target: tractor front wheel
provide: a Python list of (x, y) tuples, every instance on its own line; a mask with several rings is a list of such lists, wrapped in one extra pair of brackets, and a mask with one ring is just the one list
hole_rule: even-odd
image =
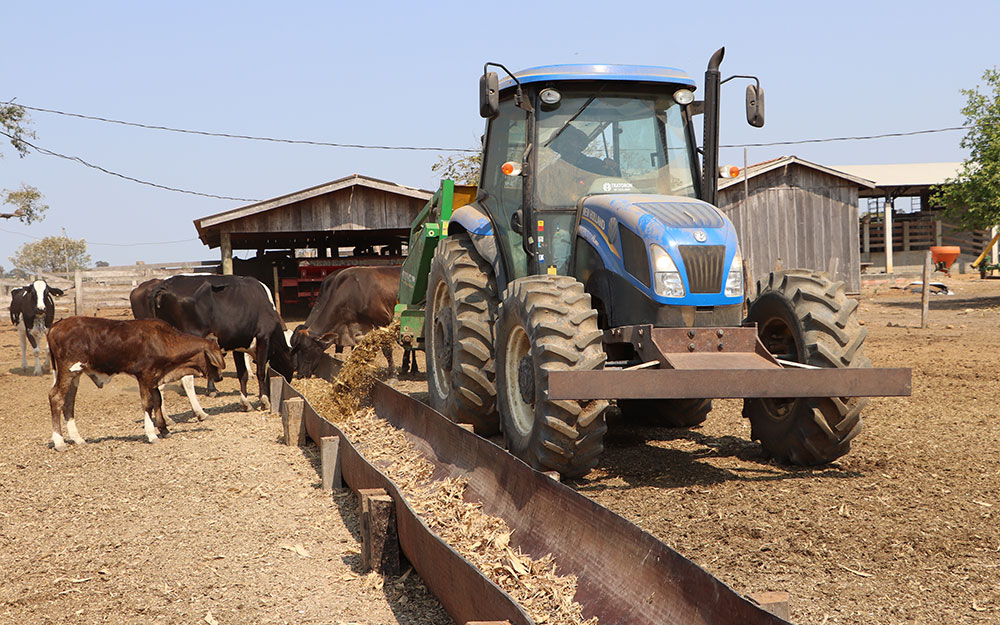
[(471, 424), (479, 435), (488, 436), (499, 432), (499, 417), (496, 411), (496, 391), (494, 375), (493, 328), (498, 299), (491, 266), (477, 253), (467, 233), (458, 233), (440, 240), (431, 263), (428, 279), (425, 324), (428, 386), (430, 405), (453, 421)]
[(593, 469), (603, 449), (603, 438), (607, 428), (603, 415), (609, 403), (605, 400), (548, 400), (547, 395), (547, 376), (550, 371), (582, 371), (602, 369), (606, 358), (602, 342), (603, 334), (597, 325), (597, 315), (582, 284), (568, 276), (543, 275), (521, 278), (512, 282), (505, 295), (498, 318), (496, 336), (498, 403), (505, 440), (511, 452), (538, 470), (554, 470), (566, 477), (578, 477)]
[[(821, 368), (863, 368), (873, 366), (861, 348), (868, 331), (856, 319), (857, 301), (846, 296), (842, 282), (833, 282), (823, 274), (794, 269), (771, 273), (766, 283), (758, 283), (758, 296), (750, 303), (747, 321), (757, 323), (759, 337), (770, 353), (781, 359)], [(866, 398), (832, 397), (828, 398), (752, 399), (744, 400), (743, 416), (750, 420), (753, 439), (760, 441), (765, 452), (779, 460), (798, 465), (816, 465), (831, 462), (848, 452), (852, 440), (862, 430), (861, 411), (867, 402)]]

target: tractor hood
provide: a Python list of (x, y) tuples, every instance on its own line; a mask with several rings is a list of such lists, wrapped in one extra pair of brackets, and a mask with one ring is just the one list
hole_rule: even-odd
[[(582, 202), (578, 235), (593, 246), (608, 269), (614, 267), (654, 299), (663, 303), (695, 305), (729, 305), (741, 302), (743, 297), (725, 297), (721, 288), (739, 248), (736, 232), (730, 220), (717, 207), (691, 197), (636, 194), (604, 194), (588, 196)], [(652, 293), (634, 264), (626, 266), (636, 262), (649, 263), (648, 250), (653, 243), (667, 252), (684, 277), (686, 295), (682, 298), (662, 298)], [(718, 291), (708, 293), (694, 285), (689, 280), (699, 269), (685, 266), (685, 254), (690, 264), (695, 257), (712, 257), (713, 284), (721, 280)], [(623, 236), (622, 229), (627, 229), (633, 236)]]

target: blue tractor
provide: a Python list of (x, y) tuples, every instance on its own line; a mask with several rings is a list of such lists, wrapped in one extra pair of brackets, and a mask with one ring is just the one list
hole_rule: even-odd
[[(867, 396), (909, 394), (909, 370), (872, 369), (861, 347), (867, 331), (856, 321), (856, 301), (846, 298), (842, 284), (808, 270), (777, 271), (759, 282), (753, 298), (747, 298), (747, 274), (734, 225), (714, 204), (717, 190), (720, 71), (722, 49), (708, 63), (703, 100), (695, 100), (695, 82), (685, 72), (665, 67), (609, 65), (558, 65), (513, 72), (489, 62), (480, 81), (480, 113), (487, 121), (479, 187), (456, 187), (446, 180), (414, 224), (400, 290), (401, 341), (410, 347), (426, 349), (430, 402), (438, 411), (486, 436), (501, 433), (510, 451), (537, 469), (578, 477), (594, 467), (603, 449), (606, 410), (613, 401), (624, 416), (676, 427), (697, 425), (707, 417), (713, 398), (743, 397), (753, 436), (770, 455), (797, 464), (823, 464), (843, 455), (861, 428), (860, 412)], [(748, 123), (763, 126), (763, 94), (755, 80), (747, 89)], [(693, 119), (704, 114), (704, 149), (697, 147)], [(505, 72), (501, 82), (490, 66)]]

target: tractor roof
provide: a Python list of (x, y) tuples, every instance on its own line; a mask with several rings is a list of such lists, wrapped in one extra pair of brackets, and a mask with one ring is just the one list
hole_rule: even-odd
[[(676, 68), (652, 66), (631, 65), (588, 64), (566, 64), (536, 67), (515, 72), (515, 75), (522, 84), (545, 81), (576, 80), (603, 80), (637, 82), (672, 83), (695, 87), (695, 81), (685, 72)], [(501, 91), (514, 86), (514, 82), (509, 76), (500, 82)]]

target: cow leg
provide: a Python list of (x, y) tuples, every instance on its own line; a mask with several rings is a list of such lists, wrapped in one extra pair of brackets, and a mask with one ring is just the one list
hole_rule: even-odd
[(162, 409), (162, 395), (156, 386), (152, 386), (151, 391), (152, 407), (155, 424), (160, 436), (164, 438), (170, 435), (169, 433)]
[(139, 397), (142, 401), (142, 428), (146, 435), (146, 440), (152, 443), (159, 443), (160, 439), (156, 435), (156, 429), (153, 425), (153, 419), (149, 417), (153, 410), (153, 394), (145, 383), (141, 381), (139, 383)]
[(237, 375), (240, 385), (240, 402), (245, 410), (252, 410), (252, 405), (247, 397), (247, 390), (248, 372), (245, 359), (234, 353), (234, 361)]
[(186, 395), (190, 402), (193, 412), (199, 421), (203, 421), (208, 418), (208, 415), (201, 406), (195, 392), (194, 381), (194, 375), (187, 375), (182, 378), (182, 385)]
[(389, 378), (394, 380), (397, 379), (397, 373), (396, 369), (394, 365), (393, 353), (393, 349), (391, 344), (382, 347), (383, 354), (388, 362), (388, 368)]
[(36, 321), (34, 326), (29, 333), (28, 338), (33, 350), (35, 359), (35, 367), (33, 373), (36, 377), (42, 375), (42, 367), (40, 353), (41, 340), (44, 335), (44, 323), (41, 317), (36, 317)]
[(68, 389), (71, 383), (67, 379), (68, 375), (57, 375), (49, 392), (49, 398), (52, 426), (52, 441), (54, 449), (58, 451), (65, 451), (67, 446), (62, 435), (62, 421), (63, 409), (67, 396)]
[(81, 446), (86, 444), (86, 442), (79, 433), (75, 423), (75, 400), (80, 380), (79, 376), (74, 376), (65, 395), (65, 400), (63, 408), (63, 414), (66, 421), (67, 434), (74, 443)]
[(268, 337), (257, 340), (256, 351), (256, 370), (260, 400), (260, 409), (265, 412), (270, 410), (269, 385), (266, 379), (267, 361), (270, 339)]

